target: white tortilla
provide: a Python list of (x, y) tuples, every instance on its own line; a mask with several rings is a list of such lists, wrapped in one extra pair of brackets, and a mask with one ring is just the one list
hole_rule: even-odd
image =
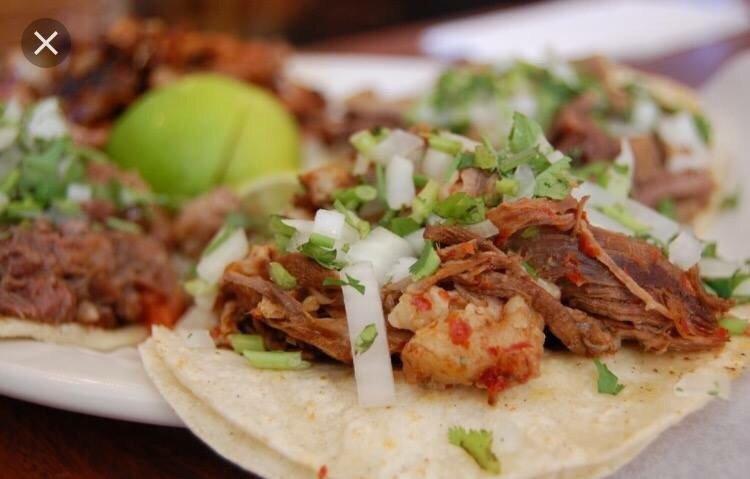
[(107, 351), (138, 344), (148, 337), (148, 329), (142, 325), (136, 325), (113, 329), (104, 329), (84, 326), (76, 323), (70, 323), (58, 325), (30, 321), (14, 318), (0, 317), (0, 338), (7, 338), (32, 339), (59, 344), (74, 345), (96, 350)]
[[(710, 394), (677, 395), (673, 388), (686, 374), (704, 374), (719, 378), (739, 374), (750, 352), (750, 337), (734, 338), (721, 353), (655, 356), (626, 349), (604, 360), (627, 387), (616, 397), (596, 393), (596, 373), (592, 360), (565, 353), (545, 352), (541, 377), (503, 393), (497, 406), (487, 406), (485, 392), (467, 388), (433, 391), (406, 384), (397, 376), (397, 404), (389, 408), (365, 409), (358, 407), (351, 370), (341, 366), (317, 365), (308, 370), (291, 372), (264, 371), (251, 368), (242, 357), (228, 350), (187, 349), (178, 335), (163, 328), (155, 328), (152, 338), (142, 351), (148, 372), (159, 383), (164, 384), (165, 369), (148, 360), (149, 351), (157, 354), (181, 388), (160, 388), (166, 399), (195, 433), (224, 456), (246, 468), (262, 473), (253, 460), (231, 452), (233, 441), (243, 441), (246, 448), (261, 455), (274, 450), (273, 460), (293, 463), (310, 478), (325, 464), (331, 478), (420, 478), (493, 477), (481, 470), (463, 450), (447, 442), (447, 430), (452, 426), (490, 429), (495, 437), (493, 449), (502, 462), (502, 478), (600, 477), (620, 467), (663, 431), (714, 398)], [(203, 407), (190, 409), (176, 405), (187, 396)], [(210, 421), (215, 427), (208, 433), (195, 425)]]

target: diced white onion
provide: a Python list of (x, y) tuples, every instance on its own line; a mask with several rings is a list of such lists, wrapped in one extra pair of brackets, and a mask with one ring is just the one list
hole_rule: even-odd
[(47, 98), (37, 103), (31, 111), (26, 127), (27, 132), (30, 138), (35, 139), (49, 140), (65, 136), (68, 132), (66, 123), (58, 102), (57, 98)]
[(652, 131), (660, 116), (660, 110), (656, 103), (645, 97), (640, 97), (635, 100), (632, 112), (631, 123), (634, 130), (639, 133), (644, 133)]
[(246, 255), (249, 249), (247, 238), (243, 229), (237, 228), (231, 235), (218, 246), (215, 250), (201, 258), (196, 268), (199, 278), (200, 278), (211, 284), (218, 283), (225, 269), (229, 264), (242, 258)]
[(314, 227), (314, 222), (309, 220), (289, 219), (283, 219), (282, 222), (287, 225), (293, 227), (296, 231), (292, 236), (287, 246), (287, 251), (296, 251), (300, 246), (308, 241)]
[(423, 249), (425, 242), (424, 237), (425, 227), (415, 231), (404, 237), (405, 240), (409, 243), (413, 250), (415, 255), (419, 255)]
[[(352, 353), (359, 404), (364, 407), (372, 407), (387, 406), (395, 401), (395, 387), (389, 349), (387, 339), (387, 332), (376, 274), (370, 263), (357, 263), (346, 267), (342, 271), (342, 275), (348, 275), (358, 280), (365, 287), (364, 294), (349, 286), (342, 287)], [(370, 324), (374, 324), (378, 334), (368, 350), (360, 354), (355, 354), (354, 345), (360, 333)]]
[(705, 147), (692, 116), (689, 112), (683, 111), (672, 115), (661, 118), (657, 126), (657, 130), (659, 135), (663, 141), (674, 148), (693, 150), (699, 150)]
[[(618, 198), (599, 186), (590, 182), (583, 182), (579, 186), (572, 190), (571, 195), (575, 198), (579, 200), (588, 195), (589, 200), (586, 206), (587, 214), (591, 217), (597, 216), (595, 207), (610, 206), (618, 203), (626, 207), (629, 213), (636, 219), (649, 227), (649, 234), (656, 239), (665, 244), (669, 242), (675, 235), (679, 233), (680, 228), (678, 223), (650, 208), (632, 200)], [(607, 227), (607, 229), (615, 229)]]
[(750, 297), (750, 279), (746, 279), (734, 288), (733, 292), (733, 296)]
[(561, 297), (561, 292), (560, 288), (556, 285), (542, 278), (536, 278), (535, 281), (538, 285), (544, 289), (551, 295), (555, 298), (559, 300)]
[(668, 251), (670, 261), (684, 270), (688, 270), (698, 263), (701, 259), (703, 245), (695, 236), (692, 232), (684, 230), (669, 244)]
[(466, 226), (466, 229), (481, 238), (489, 238), (498, 234), (500, 232), (495, 225), (488, 219), (481, 222)]
[(18, 127), (11, 125), (0, 126), (0, 151), (4, 150), (12, 145), (17, 137), (19, 132)]
[(415, 161), (421, 156), (421, 151), (424, 145), (424, 140), (420, 137), (400, 129), (396, 129), (391, 131), (387, 137), (379, 142), (372, 150), (370, 154), (372, 158), (380, 163), (385, 164), (389, 163), (395, 155), (399, 155), (410, 160)]
[(316, 211), (312, 233), (318, 234), (337, 240), (342, 236), (346, 220), (344, 215), (337, 211), (322, 209)]
[(633, 236), (633, 231), (605, 214), (595, 209), (587, 208), (586, 212), (589, 222), (594, 226), (605, 229), (609, 231), (620, 233), (629, 236)]
[(674, 385), (674, 394), (681, 397), (700, 396), (710, 396), (719, 397), (726, 400), (729, 399), (731, 388), (731, 382), (729, 377), (725, 374), (719, 373), (712, 371), (697, 370), (686, 374)]
[(508, 99), (508, 103), (511, 109), (515, 112), (519, 112), (526, 116), (533, 118), (536, 116), (537, 110), (537, 102), (535, 97), (526, 91), (522, 91), (514, 95)]
[(607, 184), (606, 190), (616, 197), (624, 199), (629, 197), (630, 191), (632, 187), (632, 181), (635, 164), (635, 159), (630, 142), (626, 139), (622, 139), (620, 143), (621, 147), (620, 154), (614, 159), (614, 164), (625, 168), (625, 172), (622, 173), (615, 168), (609, 168), (608, 173), (609, 176)]
[(411, 276), (409, 270), (413, 264), (417, 262), (417, 257), (404, 257), (398, 259), (393, 265), (390, 270), (387, 274), (387, 282), (392, 283), (396, 283)]
[(414, 168), (414, 164), (409, 160), (399, 155), (395, 155), (386, 167), (385, 177), (386, 183), (385, 187), (387, 203), (391, 209), (398, 210), (405, 206), (411, 205), (416, 193), (413, 180)]
[(703, 278), (713, 279), (720, 278), (728, 278), (735, 274), (741, 267), (741, 265), (735, 262), (727, 261), (715, 258), (704, 258), (699, 261), (700, 276)]
[(527, 198), (533, 197), (535, 189), (536, 180), (533, 171), (529, 166), (524, 164), (519, 166), (514, 173), (514, 179), (518, 182), (519, 186), (518, 194), (513, 197), (514, 199)]
[(441, 182), (444, 180), (446, 172), (453, 161), (453, 156), (439, 150), (433, 148), (429, 148), (422, 162), (422, 172), (431, 179)]
[(384, 285), (387, 281), (387, 274), (391, 267), (399, 258), (414, 255), (412, 248), (409, 242), (388, 230), (382, 227), (377, 227), (365, 238), (351, 244), (348, 254), (349, 259), (352, 263), (359, 262), (370, 262), (373, 266), (374, 272), (379, 285)]
[(215, 344), (208, 330), (202, 329), (178, 329), (177, 332), (182, 339), (185, 346), (190, 349), (211, 349), (215, 348)]
[(91, 200), (92, 196), (92, 189), (90, 185), (76, 183), (72, 183), (68, 185), (66, 195), (69, 200), (77, 203), (81, 203), (86, 202)]
[(218, 323), (218, 319), (212, 311), (197, 305), (194, 305), (182, 316), (176, 326), (177, 329), (192, 330), (210, 330)]
[(352, 174), (356, 176), (360, 176), (366, 174), (368, 171), (371, 161), (368, 157), (360, 153), (357, 153), (354, 165), (352, 169)]

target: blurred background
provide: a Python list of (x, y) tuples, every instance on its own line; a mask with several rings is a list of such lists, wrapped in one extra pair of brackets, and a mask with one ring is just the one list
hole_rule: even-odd
[(558, 53), (576, 55), (589, 53), (593, 49), (615, 56), (653, 55), (726, 37), (748, 29), (747, 0), (560, 0), (556, 1), (484, 0), (432, 0), (428, 2), (396, 0), (179, 0), (1, 0), (0, 5), (0, 41), (5, 46), (17, 43), (23, 28), (34, 19), (48, 15), (62, 21), (76, 38), (95, 36), (117, 18), (127, 14), (145, 17), (160, 17), (169, 24), (229, 33), (244, 37), (282, 38), (297, 46), (315, 49), (335, 44), (337, 50), (356, 49), (356, 40), (349, 43), (339, 41), (355, 34), (381, 31), (406, 24), (421, 27), (419, 35), (412, 47), (383, 45), (379, 49), (387, 53), (425, 53), (433, 56), (484, 59), (503, 56), (509, 53), (537, 56), (552, 44)]

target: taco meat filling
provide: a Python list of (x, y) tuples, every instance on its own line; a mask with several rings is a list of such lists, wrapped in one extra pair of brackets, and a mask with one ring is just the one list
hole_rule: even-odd
[[(575, 354), (594, 356), (615, 352), (627, 341), (652, 352), (705, 350), (723, 345), (729, 338), (717, 321), (732, 303), (706, 294), (694, 269), (686, 272), (668, 262), (659, 248), (633, 238), (590, 226), (579, 202), (571, 198), (560, 201), (532, 199), (503, 204), (486, 213), (500, 232), (494, 241), (480, 238), (461, 226), (428, 226), (423, 236), (437, 244), (442, 265), (431, 275), (419, 281), (403, 281), (386, 285), (381, 291), (387, 322), (390, 352), (399, 358), (407, 382), (431, 386), (471, 385), (488, 390), (491, 399), (507, 387), (525, 382), (538, 375), (545, 342), (545, 330)], [(352, 358), (341, 288), (324, 286), (327, 278), (337, 278), (335, 272), (298, 253), (281, 253), (273, 246), (254, 246), (246, 258), (231, 265), (222, 278), (217, 306), (221, 319), (215, 335), (227, 345), (229, 335), (237, 332), (261, 334), (268, 348), (302, 350), (308, 358), (329, 358), (351, 364)], [(285, 290), (273, 283), (268, 272), (270, 262), (279, 262), (298, 281), (294, 289)], [(524, 264), (530, 264), (541, 278), (559, 288), (559, 297), (529, 274)]]
[(136, 323), (173, 325), (182, 311), (182, 293), (164, 247), (152, 237), (125, 232), (97, 229), (85, 221), (69, 221), (59, 226), (41, 220), (33, 223), (14, 226), (4, 231), (0, 246), (0, 315), (53, 324), (74, 323), (108, 329)]

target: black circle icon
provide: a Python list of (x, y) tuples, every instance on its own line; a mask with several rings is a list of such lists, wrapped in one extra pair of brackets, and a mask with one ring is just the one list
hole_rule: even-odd
[(56, 20), (48, 18), (42, 18), (34, 21), (24, 30), (21, 43), (23, 52), (26, 58), (32, 63), (37, 66), (45, 68), (53, 67), (58, 65), (66, 59), (70, 52), (72, 43), (69, 32), (63, 24)]

